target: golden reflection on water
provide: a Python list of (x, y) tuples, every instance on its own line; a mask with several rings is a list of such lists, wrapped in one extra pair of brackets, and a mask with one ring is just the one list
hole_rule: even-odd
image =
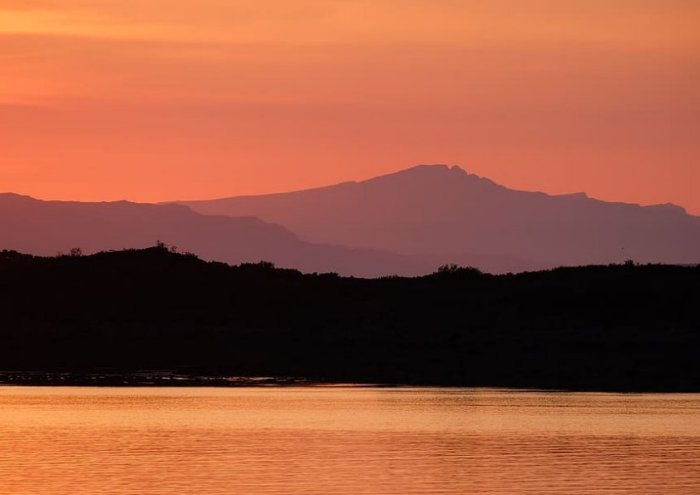
[(643, 494), (700, 494), (700, 395), (582, 394), (453, 389), (320, 387), (298, 388), (179, 389), (148, 388), (24, 388), (0, 387), (0, 495), (34, 495), (323, 494), (411, 494), (415, 493), (484, 494), (550, 493)]

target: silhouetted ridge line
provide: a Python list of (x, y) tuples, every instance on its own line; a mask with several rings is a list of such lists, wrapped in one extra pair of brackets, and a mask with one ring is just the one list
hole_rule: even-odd
[(165, 243), (148, 249), (105, 252), (89, 256), (37, 257), (10, 251), (0, 251), (0, 359), (6, 371), (0, 378), (32, 376), (35, 384), (43, 381), (28, 371), (63, 372), (77, 376), (98, 371), (127, 376), (139, 370), (163, 370), (197, 376), (263, 376), (292, 377), (312, 381), (611, 390), (700, 391), (700, 314), (695, 307), (700, 289), (700, 268), (634, 264), (595, 266), (497, 276), (451, 265), (427, 276), (412, 278), (355, 279), (329, 274), (308, 274), (263, 263), (232, 266), (174, 252)]

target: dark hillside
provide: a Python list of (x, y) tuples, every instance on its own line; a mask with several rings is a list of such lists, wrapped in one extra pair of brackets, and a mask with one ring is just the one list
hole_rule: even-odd
[(82, 256), (36, 257), (5, 251), (0, 254), (0, 369), (81, 372), (107, 369), (121, 373), (153, 369), (216, 375), (298, 376), (312, 380), (453, 385), (618, 390), (700, 391), (700, 268), (653, 265), (594, 266), (500, 276), (486, 275), (471, 269), (447, 268), (429, 276), (414, 278), (357, 279), (277, 269), (268, 264), (229, 266), (155, 247)]

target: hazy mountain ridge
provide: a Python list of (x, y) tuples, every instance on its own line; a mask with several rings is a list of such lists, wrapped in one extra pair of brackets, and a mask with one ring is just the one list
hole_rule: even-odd
[(39, 255), (54, 255), (79, 246), (85, 253), (152, 246), (158, 239), (206, 259), (236, 264), (263, 260), (305, 272), (327, 272), (366, 277), (394, 275), (414, 276), (429, 273), (441, 265), (454, 263), (494, 273), (515, 272), (567, 265), (620, 263), (625, 260), (679, 264), (700, 264), (700, 218), (687, 214), (683, 208), (670, 204), (649, 206), (604, 202), (581, 193), (558, 195), (512, 190), (458, 168), (439, 165), (417, 167), (359, 182), (348, 182), (308, 190), (259, 196), (246, 196), (217, 200), (159, 204), (132, 203), (125, 201), (90, 203), (67, 201), (43, 201), (11, 193), (0, 194), (0, 249), (11, 249)]
[(559, 195), (513, 190), (467, 172), (456, 166), (423, 165), (359, 182), (350, 182), (302, 191), (258, 196), (244, 196), (204, 201), (179, 202), (206, 214), (251, 215), (285, 226), (306, 240), (414, 254), (480, 253), (533, 260), (541, 266), (620, 262), (629, 258), (642, 262), (693, 263), (700, 261), (700, 218), (687, 214), (683, 208), (671, 204), (647, 206), (598, 200), (581, 193)]
[[(372, 277), (386, 275), (415, 275), (429, 273), (445, 262), (442, 257), (422, 256), (405, 256), (373, 249), (360, 249), (304, 242), (287, 229), (249, 216), (232, 217), (200, 214), (185, 206), (172, 204), (162, 205), (135, 203), (124, 201), (93, 203), (83, 202), (45, 201), (10, 193), (0, 194), (0, 249), (16, 250), (37, 255), (52, 255), (69, 252), (73, 248), (80, 248), (84, 253), (153, 246), (157, 240), (176, 246), (179, 250), (192, 252), (205, 259), (235, 263), (269, 261), (283, 267), (296, 268), (304, 272), (336, 272), (341, 274)], [(496, 271), (502, 267), (520, 268), (524, 261), (502, 258), (456, 256), (448, 258), (450, 262), (481, 265)]]

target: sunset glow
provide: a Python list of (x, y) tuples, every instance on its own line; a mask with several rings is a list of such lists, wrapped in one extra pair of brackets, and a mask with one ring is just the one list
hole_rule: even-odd
[(171, 3), (164, 0), (0, 0), (0, 189), (50, 199), (151, 201), (206, 198), (289, 190), (372, 176), (421, 163), (449, 163), (514, 188), (560, 193), (583, 190), (595, 197), (647, 204), (671, 201), (699, 214), (700, 102), (700, 3), (686, 0), (498, 0), (486, 2), (471, 0), (185, 0)]

